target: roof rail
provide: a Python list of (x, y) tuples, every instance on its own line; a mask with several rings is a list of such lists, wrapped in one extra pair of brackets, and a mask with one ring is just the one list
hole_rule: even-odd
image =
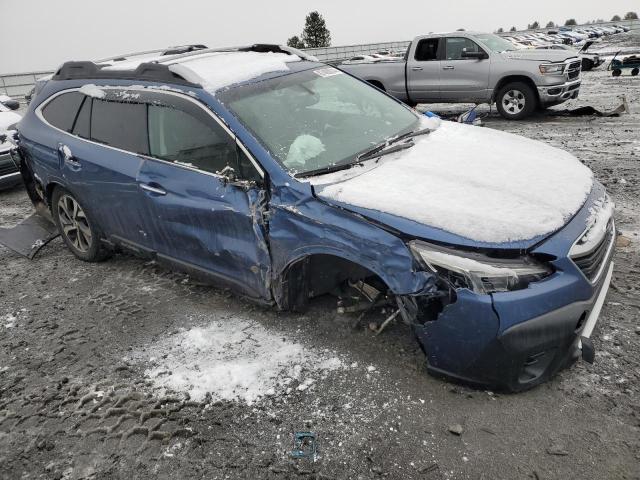
[(158, 56), (169, 55), (173, 55), (206, 49), (209, 48), (205, 45), (201, 44), (188, 44), (190, 45), (172, 46), (165, 48), (134, 52), (114, 56), (96, 60), (95, 63), (100, 63), (124, 61), (132, 57), (145, 55), (158, 54)]
[(140, 63), (135, 70), (108, 70), (101, 68), (104, 66), (88, 61), (71, 61), (63, 64), (56, 72), (53, 76), (51, 80), (95, 79), (127, 79), (145, 81), (163, 82), (168, 83), (190, 86), (201, 89), (201, 85), (188, 81), (179, 75), (171, 71), (167, 65), (156, 63)]

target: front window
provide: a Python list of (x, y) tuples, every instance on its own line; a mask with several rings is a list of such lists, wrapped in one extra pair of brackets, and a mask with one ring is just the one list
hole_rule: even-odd
[(218, 95), (224, 104), (249, 128), (280, 163), (291, 173), (298, 174), (355, 162), (357, 155), (394, 136), (412, 131), (418, 126), (419, 116), (409, 109), (371, 87), (332, 67), (319, 67), (314, 69), (230, 89)]
[(476, 34), (472, 36), (479, 41), (489, 49), (494, 52), (513, 51), (514, 47), (511, 43), (499, 36), (492, 34)]

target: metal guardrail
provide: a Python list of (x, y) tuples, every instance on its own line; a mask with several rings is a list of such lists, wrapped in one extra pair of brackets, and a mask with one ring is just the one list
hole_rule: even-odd
[[(365, 55), (382, 51), (389, 51), (403, 53), (408, 48), (410, 41), (385, 42), (368, 44), (361, 44), (320, 48), (303, 49), (309, 53), (315, 56), (321, 61), (329, 63), (337, 63), (357, 55)], [(53, 73), (52, 71), (37, 71), (24, 73), (8, 74), (0, 74), (0, 94), (5, 94), (19, 99), (23, 98), (31, 90), (38, 79)], [(617, 22), (608, 22), (593, 24), (578, 25), (573, 28), (596, 26), (604, 26), (616, 24), (628, 26), (632, 31), (640, 30), (640, 20), (624, 20)], [(502, 32), (505, 35), (532, 32), (535, 30), (521, 30), (516, 32)], [(542, 28), (534, 31), (545, 31), (550, 29)]]
[(304, 49), (304, 51), (318, 58), (318, 60), (329, 63), (336, 63), (358, 55), (367, 55), (372, 53), (385, 52), (391, 52), (404, 54), (411, 42), (409, 41), (397, 41), (395, 42), (388, 42), (369, 44), (350, 45), (330, 47)]

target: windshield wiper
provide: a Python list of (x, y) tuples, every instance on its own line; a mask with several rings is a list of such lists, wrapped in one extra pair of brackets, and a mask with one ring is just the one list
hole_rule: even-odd
[(416, 144), (412, 142), (407, 142), (405, 143), (396, 144), (388, 143), (381, 147), (383, 148), (375, 147), (375, 148), (363, 153), (358, 156), (358, 161), (363, 161), (369, 159), (378, 157), (406, 149), (413, 147)]
[(398, 136), (391, 140), (387, 142), (390, 145), (394, 144), (401, 140), (416, 137), (421, 135), (425, 135), (431, 133), (433, 130), (429, 128), (425, 128), (406, 133)]
[(295, 178), (302, 178), (316, 175), (325, 174), (348, 169), (354, 166), (362, 165), (363, 161), (410, 148), (416, 144), (412, 142), (397, 144), (400, 140), (410, 139), (414, 137), (431, 133), (433, 129), (425, 128), (406, 133), (387, 141), (383, 142), (360, 154), (356, 157), (356, 161), (345, 164), (336, 164), (316, 169), (295, 174)]
[(345, 170), (357, 165), (361, 165), (361, 162), (357, 161), (352, 163), (342, 164), (336, 164), (323, 167), (316, 169), (298, 173), (294, 174), (294, 177), (298, 178), (302, 178), (317, 175), (330, 173), (338, 171)]

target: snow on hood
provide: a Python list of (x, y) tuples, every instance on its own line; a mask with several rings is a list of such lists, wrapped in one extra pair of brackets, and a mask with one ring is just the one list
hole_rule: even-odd
[(207, 91), (214, 92), (221, 88), (249, 80), (270, 72), (289, 71), (287, 63), (302, 60), (297, 55), (269, 52), (244, 52), (235, 51), (231, 52), (217, 52), (195, 56), (171, 65), (169, 69), (189, 81), (201, 84)]
[(18, 114), (13, 111), (0, 111), (0, 132), (6, 131), (11, 126), (19, 122), (22, 117)]
[(363, 166), (310, 179), (318, 196), (328, 200), (391, 214), (444, 230), (475, 241), (498, 243), (526, 240), (553, 232), (563, 226), (584, 203), (593, 183), (593, 173), (569, 153), (537, 141), (495, 130), (443, 121), (440, 127), (427, 136), (417, 137), (415, 146), (401, 152), (384, 156), (377, 162), (370, 160)]

